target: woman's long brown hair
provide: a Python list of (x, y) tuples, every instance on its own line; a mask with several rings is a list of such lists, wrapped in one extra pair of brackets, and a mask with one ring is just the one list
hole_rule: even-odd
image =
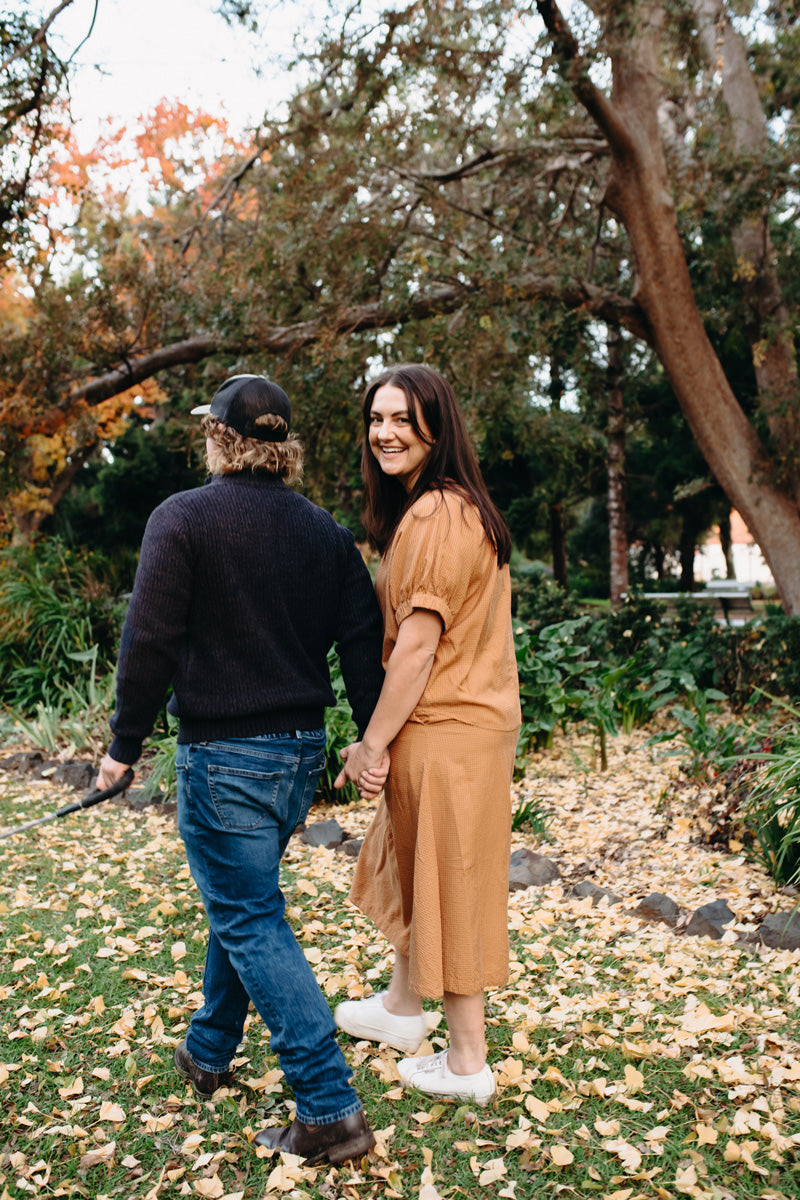
[[(362, 472), (365, 488), (362, 518), (370, 543), (383, 554), (405, 511), (427, 491), (457, 490), (477, 508), (484, 530), (496, 553), (499, 567), (508, 562), (511, 554), (511, 538), (506, 523), (489, 496), (458, 404), (450, 384), (436, 370), (421, 364), (403, 364), (386, 370), (369, 386), (363, 402), (364, 440), (362, 455)], [(419, 438), (430, 445), (431, 449), (411, 490), (408, 494), (399, 480), (383, 473), (369, 446), (370, 417), (373, 400), (378, 389), (387, 385), (399, 387), (407, 397), (409, 422)], [(421, 432), (420, 416), (430, 432), (430, 438)]]

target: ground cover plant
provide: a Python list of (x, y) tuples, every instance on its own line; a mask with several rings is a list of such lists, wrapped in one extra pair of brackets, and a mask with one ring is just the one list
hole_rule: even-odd
[[(742, 940), (764, 913), (788, 904), (762, 866), (744, 857), (738, 844), (704, 847), (696, 823), (709, 791), (638, 731), (608, 740), (609, 771), (591, 768), (592, 741), (564, 743), (535, 755), (514, 791), (517, 812), (532, 802), (551, 817), (545, 851), (561, 868), (562, 882), (510, 895), (512, 965), (509, 985), (489, 994), (490, 1056), (500, 1091), (486, 1110), (404, 1092), (397, 1081), (395, 1052), (342, 1039), (378, 1137), (378, 1148), (359, 1163), (337, 1169), (261, 1159), (250, 1144), (256, 1129), (291, 1116), (290, 1099), (260, 1019), (250, 1019), (234, 1085), (201, 1102), (171, 1068), (172, 1051), (199, 1000), (206, 925), (168, 805), (138, 811), (112, 803), (1, 843), (0, 908), (0, 1196), (167, 1198), (181, 1196), (257, 1200), (268, 1195), (338, 1197), (593, 1196), (623, 1200), (692, 1196), (707, 1200), (775, 1200), (797, 1196), (800, 1143), (800, 952), (775, 951)], [(290, 919), (331, 1003), (385, 985), (389, 969), (388, 946), (346, 899), (353, 859), (292, 840), (283, 876)], [(635, 916), (638, 899), (656, 889), (670, 894), (687, 910), (718, 896), (726, 897), (738, 920), (720, 942), (684, 936)], [(6, 827), (51, 810), (68, 798), (54, 784), (0, 776), (0, 822)], [(316, 810), (358, 836), (366, 827), (372, 807), (356, 804)], [(569, 884), (586, 876), (620, 894), (620, 905), (570, 897)], [(520, 821), (513, 846), (537, 845)], [(444, 1043), (441, 1026), (431, 1037), (434, 1049)]]
[(106, 674), (114, 662), (127, 601), (108, 561), (98, 554), (72, 550), (57, 539), (43, 539), (34, 546), (5, 546), (0, 549), (0, 701), (29, 717), (37, 706), (64, 704), (70, 685), (77, 685), (80, 693), (93, 684), (96, 676)]

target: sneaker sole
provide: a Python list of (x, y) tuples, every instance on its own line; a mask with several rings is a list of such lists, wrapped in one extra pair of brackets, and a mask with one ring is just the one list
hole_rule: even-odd
[(416, 1084), (409, 1083), (402, 1081), (404, 1087), (410, 1090), (415, 1090), (434, 1099), (449, 1099), (472, 1103), (482, 1107), (487, 1106), (492, 1099), (496, 1096), (496, 1090), (486, 1096), (479, 1096), (471, 1094), (452, 1092), (427, 1090)]
[(356, 1026), (355, 1023), (348, 1025), (337, 1020), (339, 1029), (351, 1036), (359, 1039), (379, 1042), (396, 1049), (413, 1053), (421, 1046), (427, 1037), (427, 1033), (420, 1038), (412, 1039), (397, 1036), (393, 1037), (385, 1030), (365, 1025)]

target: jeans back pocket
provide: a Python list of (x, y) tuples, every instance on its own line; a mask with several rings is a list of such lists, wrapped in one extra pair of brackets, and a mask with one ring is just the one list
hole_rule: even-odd
[[(230, 830), (248, 830), (257, 829), (269, 821), (283, 822), (286, 817), (287, 797), (291, 784), (291, 774), (280, 771), (260, 771), (213, 763), (208, 766), (208, 786), (211, 799), (222, 826)], [(284, 782), (289, 786), (281, 787)]]

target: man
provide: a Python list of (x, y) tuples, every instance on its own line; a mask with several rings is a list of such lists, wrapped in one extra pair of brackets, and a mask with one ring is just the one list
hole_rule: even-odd
[(152, 513), (145, 532), (136, 579), (121, 641), (112, 741), (100, 767), (98, 787), (108, 787), (139, 757), (170, 685), (174, 691), (168, 709), (178, 714), (178, 822), (190, 868), (202, 896), (210, 927), (203, 983), (204, 1001), (174, 1055), (176, 1069), (205, 1097), (229, 1081), (250, 1000), (270, 1030), (271, 1045), (296, 1096), (296, 1117), (290, 1126), (267, 1128), (255, 1136), (257, 1144), (303, 1156), (308, 1162), (338, 1162), (364, 1154), (375, 1142), (335, 1037), (335, 1024), (309, 965), (284, 918), (284, 899), (279, 886), (279, 863), (293, 830), (305, 819), (325, 762), (324, 708), (334, 703), (326, 653), (335, 643), (355, 721), (362, 732), (380, 693), (382, 627), (370, 579), (350, 532), (287, 485), (301, 476), (302, 447), (290, 430), (291, 408), (284, 390), (262, 376), (240, 375), (226, 379), (209, 404), (191, 411), (202, 414), (210, 476), (204, 487), (172, 495)]

